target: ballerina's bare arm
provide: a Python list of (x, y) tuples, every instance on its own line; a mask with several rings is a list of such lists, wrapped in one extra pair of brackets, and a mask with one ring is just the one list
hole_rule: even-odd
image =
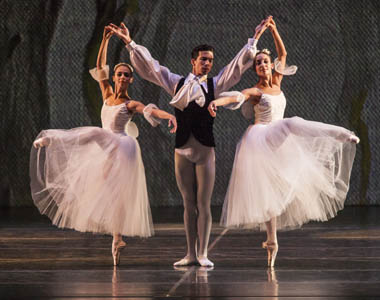
[[(114, 33), (105, 27), (103, 34), (103, 38), (99, 49), (97, 60), (97, 64), (96, 66), (99, 73), (100, 71), (104, 69), (106, 65), (107, 53), (108, 44), (110, 39), (113, 34)], [(107, 78), (103, 80), (99, 81), (100, 88), (102, 93), (103, 101), (104, 101), (113, 94), (113, 90)]]
[(240, 94), (235, 96), (233, 96), (221, 97), (215, 100), (211, 101), (208, 107), (209, 112), (211, 116), (215, 117), (216, 115), (217, 107), (220, 106), (226, 106), (233, 103), (237, 103), (241, 102), (240, 97), (244, 97), (243, 101), (253, 100), (254, 102), (258, 102), (262, 94), (259, 89), (255, 88), (249, 88), (251, 89), (246, 89), (241, 92), (242, 93), (236, 92), (234, 92)]
[[(168, 121), (168, 127), (174, 127), (169, 131), (172, 133), (176, 132), (177, 128), (177, 122), (175, 116), (160, 109), (156, 108), (153, 108), (150, 113), (153, 118), (163, 119), (167, 119)], [(127, 105), (126, 105), (128, 109), (129, 110), (135, 113), (143, 114), (144, 115), (146, 106), (140, 102), (138, 101), (133, 100), (129, 101)]]
[[(274, 41), (278, 57), (278, 61), (280, 62), (282, 67), (284, 68), (286, 64), (286, 60), (287, 54), (285, 46), (280, 36), (275, 23), (273, 19), (271, 18), (268, 24), (268, 26), (272, 34)], [(274, 72), (272, 79), (273, 84), (280, 86), (283, 76), (282, 74), (278, 72)]]

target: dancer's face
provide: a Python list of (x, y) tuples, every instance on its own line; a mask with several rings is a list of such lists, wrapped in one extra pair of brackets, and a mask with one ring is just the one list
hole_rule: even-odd
[(268, 76), (272, 74), (273, 64), (271, 61), (270, 56), (264, 53), (259, 53), (255, 58), (255, 70), (259, 77), (263, 77)]
[(191, 59), (191, 63), (193, 67), (193, 74), (197, 76), (202, 76), (207, 74), (211, 71), (213, 64), (214, 59), (214, 55), (212, 51), (199, 51), (199, 56), (195, 59)]
[(133, 78), (131, 70), (128, 67), (124, 66), (119, 66), (115, 71), (115, 73), (113, 77), (113, 81), (115, 82), (115, 86), (117, 86), (121, 89), (127, 89), (128, 85), (132, 83), (133, 82)]

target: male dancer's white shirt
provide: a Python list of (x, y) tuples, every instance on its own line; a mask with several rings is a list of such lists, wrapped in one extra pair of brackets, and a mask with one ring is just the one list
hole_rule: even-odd
[[(195, 101), (202, 108), (205, 102), (205, 98), (200, 85), (208, 92), (206, 76), (198, 77), (191, 73), (186, 77), (183, 85), (176, 95), (175, 91), (178, 83), (183, 76), (173, 73), (166, 67), (160, 65), (158, 61), (154, 59), (146, 48), (131, 41), (126, 47), (129, 51), (132, 64), (138, 74), (143, 78), (165, 89), (173, 98), (169, 104), (183, 111), (191, 101)], [(213, 77), (214, 89), (214, 94), (216, 99), (222, 92), (226, 91), (239, 82), (243, 73), (252, 66), (256, 51), (257, 40), (250, 38), (247, 43), (229, 64), (222, 69), (217, 76)], [(237, 103), (234, 105), (229, 105), (229, 109), (235, 109), (241, 106), (242, 103)], [(245, 99), (240, 98), (242, 102)]]

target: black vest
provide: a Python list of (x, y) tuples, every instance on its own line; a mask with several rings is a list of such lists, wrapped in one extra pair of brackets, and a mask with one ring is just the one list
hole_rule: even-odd
[[(213, 78), (208, 78), (207, 80), (208, 94), (201, 85), (201, 87), (205, 97), (205, 103), (203, 107), (201, 107), (194, 101), (190, 102), (188, 106), (182, 111), (176, 108), (175, 109), (175, 114), (177, 121), (177, 127), (175, 143), (175, 147), (178, 148), (182, 147), (187, 141), (192, 133), (195, 138), (202, 144), (209, 147), (215, 147), (213, 132), (213, 128), (214, 118), (210, 114), (208, 110), (208, 106), (211, 101), (215, 99), (214, 90)], [(185, 78), (182, 78), (177, 85), (175, 93), (177, 93), (184, 84)]]

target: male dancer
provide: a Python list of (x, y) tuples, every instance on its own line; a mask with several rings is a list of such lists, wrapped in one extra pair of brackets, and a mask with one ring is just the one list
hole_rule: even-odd
[[(267, 26), (269, 17), (256, 27), (254, 38), (248, 40), (248, 43), (227, 66), (222, 69), (216, 77), (210, 78), (206, 77), (213, 67), (214, 53), (213, 47), (206, 45), (201, 45), (193, 49), (191, 58), (192, 72), (185, 77), (173, 73), (167, 68), (160, 65), (158, 61), (154, 60), (148, 50), (144, 47), (136, 44), (131, 38), (127, 28), (122, 22), (120, 27), (110, 23), (109, 29), (123, 41), (129, 51), (132, 64), (138, 74), (143, 78), (165, 89), (173, 98), (170, 104), (175, 107), (175, 112), (177, 120), (177, 126), (175, 149), (175, 173), (178, 187), (182, 195), (184, 207), (184, 221), (187, 243), (187, 255), (182, 259), (174, 263), (175, 266), (184, 266), (198, 264), (211, 268), (214, 264), (207, 258), (207, 251), (212, 222), (210, 203), (215, 179), (215, 159), (213, 129), (213, 120), (207, 109), (210, 102), (216, 98), (223, 92), (228, 90), (240, 80), (242, 74), (252, 65), (256, 50), (257, 41)], [(199, 242), (199, 249), (197, 249), (197, 238)]]

